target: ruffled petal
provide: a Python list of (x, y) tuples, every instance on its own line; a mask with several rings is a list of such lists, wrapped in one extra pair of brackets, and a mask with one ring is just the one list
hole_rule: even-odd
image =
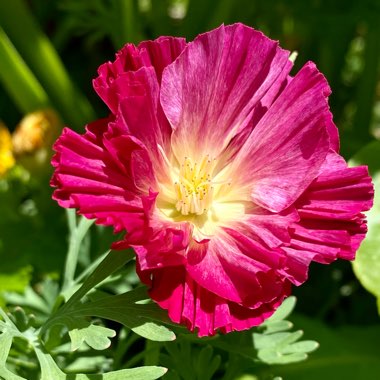
[(140, 142), (128, 136), (116, 137), (112, 139), (105, 139), (109, 125), (109, 119), (103, 119), (87, 126), (87, 131), (83, 136), (65, 128), (54, 146), (56, 153), (52, 161), (55, 171), (50, 184), (56, 188), (52, 197), (63, 207), (76, 207), (79, 213), (89, 218), (97, 218), (97, 224), (112, 225), (116, 231), (128, 230), (130, 234), (143, 234), (148, 226), (150, 210), (155, 201), (156, 194), (149, 192), (149, 187), (142, 188), (141, 184), (144, 182), (146, 186), (155, 184), (151, 164), (149, 167), (149, 158)]
[[(289, 53), (259, 32), (239, 23), (203, 34), (187, 45), (183, 39), (164, 37), (135, 46), (128, 43), (117, 55), (115, 61), (101, 66), (93, 87), (111, 110), (111, 116), (88, 125), (83, 136), (65, 128), (54, 146), (56, 153), (52, 161), (55, 171), (50, 184), (55, 188), (53, 197), (61, 206), (77, 208), (79, 213), (104, 225), (111, 225), (116, 232), (128, 232), (124, 238), (112, 245), (113, 249), (133, 248), (136, 253), (137, 272), (143, 282), (148, 285), (151, 298), (167, 311), (170, 318), (202, 336), (247, 329), (260, 324), (271, 315), (289, 293), (292, 284), (298, 285), (305, 282), (310, 262), (329, 263), (338, 258), (352, 259), (366, 232), (365, 211), (372, 206), (373, 187), (365, 167), (349, 168), (338, 154), (339, 138), (326, 100), (331, 91), (326, 81), (312, 63), (307, 63), (294, 78), (288, 76), (292, 65), (288, 58)], [(191, 196), (192, 207), (189, 216), (176, 211), (176, 204), (186, 196)], [(182, 161), (188, 155), (187, 165)]]
[(363, 212), (371, 208), (373, 200), (373, 186), (366, 167), (359, 167), (349, 168), (342, 158), (334, 153), (330, 153), (322, 168), (319, 176), (297, 202), (296, 207), (300, 216), (300, 221), (292, 225), (290, 229), (291, 240), (289, 246), (283, 249), (287, 255), (287, 261), (282, 272), (295, 284), (299, 285), (307, 279), (308, 268), (311, 261), (327, 264), (339, 258), (350, 260), (354, 259), (355, 253), (364, 237), (367, 229)]
[(186, 325), (190, 331), (197, 330), (199, 336), (210, 336), (215, 334), (219, 331), (223, 333), (245, 330), (259, 325), (272, 314), (281, 303), (285, 297), (290, 294), (290, 283), (285, 280), (282, 293), (275, 299), (268, 303), (263, 304), (257, 308), (248, 308), (222, 298), (200, 286), (187, 274), (183, 266), (178, 266), (145, 272), (138, 268), (138, 273), (140, 277), (150, 288), (150, 296), (163, 308), (168, 310), (168, 315), (174, 322)]
[(270, 211), (279, 212), (290, 206), (306, 189), (317, 176), (328, 152), (330, 143), (325, 121), (329, 111), (326, 96), (331, 92), (323, 75), (319, 73), (314, 64), (308, 62), (293, 79), (261, 119), (240, 151), (229, 168), (235, 189), (248, 187), (252, 201)]
[(236, 221), (230, 222), (230, 230), (242, 233), (248, 237), (263, 244), (268, 248), (278, 248), (290, 242), (289, 228), (291, 225), (300, 220), (298, 214), (294, 208), (287, 209), (280, 213), (273, 213), (257, 206), (246, 207), (245, 215), (241, 217)]
[(150, 156), (151, 160), (154, 165), (155, 173), (162, 183), (170, 180), (168, 177), (167, 165), (161, 153), (160, 149), (164, 151), (166, 156), (170, 156), (170, 138), (172, 130), (162, 110), (159, 100), (160, 89), (155, 68), (143, 66), (135, 71), (120, 72), (117, 77), (113, 79), (111, 84), (106, 89), (110, 95), (107, 96), (108, 102), (112, 97), (112, 102), (115, 106), (111, 110), (117, 115), (115, 123), (112, 129), (122, 135), (132, 135), (143, 143)]
[(165, 69), (162, 77), (161, 102), (165, 113), (175, 131), (172, 137), (172, 146), (180, 162), (185, 155), (197, 159), (208, 153), (215, 157), (222, 152), (232, 138), (249, 124), (254, 108), (276, 81), (285, 67), (289, 65), (288, 52), (279, 48), (277, 42), (270, 40), (261, 33), (241, 24), (226, 27), (222, 26), (208, 33), (201, 35), (186, 47), (176, 61)]
[(100, 66), (98, 70), (98, 76), (93, 82), (94, 89), (107, 105), (114, 114), (117, 112), (119, 102), (125, 93), (123, 85), (128, 84), (128, 77), (127, 73), (131, 73), (145, 67), (152, 67), (158, 82), (161, 81), (162, 72), (166, 66), (173, 62), (183, 50), (186, 45), (184, 38), (161, 37), (153, 41), (146, 41), (137, 46), (130, 44), (126, 44), (117, 54), (114, 62), (108, 62)]
[(245, 305), (252, 308), (258, 308), (261, 304), (270, 302), (278, 296), (282, 291), (283, 284), (276, 271), (280, 267), (282, 251), (269, 250), (255, 241), (241, 234), (234, 234), (228, 228), (216, 234), (207, 242), (201, 242), (191, 241), (187, 250), (187, 262), (186, 269), (190, 276), (202, 287), (224, 299)]
[(130, 85), (130, 94), (124, 94), (123, 98), (120, 102), (118, 115), (116, 120), (119, 125), (117, 128), (125, 127), (124, 134), (130, 134), (142, 142), (148, 152), (154, 167), (154, 171), (161, 182), (168, 182), (168, 174), (167, 165), (159, 149), (163, 150), (167, 156), (170, 156), (170, 142), (171, 128), (163, 112), (159, 103), (159, 88), (153, 68), (143, 68), (135, 72), (125, 74), (130, 77), (135, 76), (135, 81), (132, 86), (131, 81), (121, 86), (126, 92)]
[(174, 266), (183, 265), (186, 260), (185, 252), (189, 241), (191, 232), (187, 223), (183, 224), (177, 228), (173, 228), (172, 224), (152, 220), (150, 224), (152, 229), (151, 238), (149, 239), (147, 235), (143, 240), (137, 241), (128, 236), (125, 240), (123, 246), (118, 246), (118, 248), (133, 248), (135, 251), (139, 261), (141, 270), (151, 270), (156, 268), (160, 268)]

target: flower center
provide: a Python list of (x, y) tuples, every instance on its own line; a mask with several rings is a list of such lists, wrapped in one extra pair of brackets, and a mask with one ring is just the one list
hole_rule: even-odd
[(211, 158), (210, 155), (206, 155), (200, 163), (194, 162), (188, 157), (185, 157), (183, 162), (180, 167), (178, 179), (174, 184), (176, 195), (177, 196), (176, 209), (184, 215), (192, 214), (201, 215), (208, 211), (212, 203), (214, 191), (214, 186), (216, 183), (212, 181), (212, 177), (216, 160)]

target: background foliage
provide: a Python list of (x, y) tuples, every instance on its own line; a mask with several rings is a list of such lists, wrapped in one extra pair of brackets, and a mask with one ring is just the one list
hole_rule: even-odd
[[(328, 266), (312, 265), (308, 282), (294, 292), (298, 299), (296, 310), (290, 317), (296, 328), (284, 320), (294, 306), (292, 298), (279, 316), (253, 332), (199, 340), (179, 328), (166, 325), (165, 315), (144, 300), (146, 296), (143, 289), (139, 290), (130, 254), (112, 270), (102, 265), (95, 278), (88, 275), (101, 261), (113, 238), (109, 230), (91, 226), (72, 215), (68, 217), (51, 199), (49, 159), (37, 160), (35, 151), (15, 158), (18, 164), (0, 178), (0, 305), (12, 315), (2, 314), (0, 345), (0, 378), (19, 379), (152, 379), (163, 376), (168, 379), (270, 379), (277, 375), (289, 379), (380, 379), (380, 328), (376, 298), (380, 299), (380, 199), (369, 216), (369, 235), (354, 264), (338, 262)], [(308, 60), (313, 60), (327, 78), (333, 91), (329, 102), (341, 135), (341, 153), (353, 164), (368, 164), (376, 186), (380, 185), (380, 80), (380, 0), (238, 0), (56, 0), (0, 1), (0, 118), (11, 133), (24, 115), (41, 108), (53, 107), (63, 123), (80, 131), (88, 121), (107, 115), (107, 110), (92, 90), (91, 83), (100, 64), (113, 58), (115, 52), (126, 42), (137, 42), (163, 35), (185, 36), (188, 40), (223, 23), (243, 22), (280, 41), (281, 47), (298, 52), (295, 72)], [(316, 339), (321, 346), (307, 360), (296, 364), (280, 365), (303, 359), (317, 346), (307, 339)], [(113, 315), (101, 313), (114, 303), (124, 305), (124, 309)], [(84, 377), (86, 373), (115, 373), (99, 377)], [(300, 328), (304, 330), (306, 340), (298, 342)], [(73, 267), (65, 259), (68, 248), (72, 259)], [(66, 378), (61, 369), (77, 376)]]

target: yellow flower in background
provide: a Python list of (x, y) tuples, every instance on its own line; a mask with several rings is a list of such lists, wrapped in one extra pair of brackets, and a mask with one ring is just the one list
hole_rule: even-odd
[(27, 169), (32, 171), (39, 170), (46, 164), (47, 168), (52, 152), (52, 144), (61, 130), (60, 120), (57, 114), (52, 109), (46, 109), (27, 114), (20, 122), (16, 128), (12, 136), (13, 148), (13, 152), (18, 162)]
[(15, 165), (15, 160), (12, 151), (12, 139), (10, 133), (8, 129), (4, 124), (0, 122), (0, 178), (10, 169)]
[(59, 119), (56, 113), (53, 110), (47, 109), (34, 112), (27, 115), (20, 122), (12, 136), (13, 148), (15, 155), (20, 155), (34, 153), (42, 148), (50, 148), (58, 132)]

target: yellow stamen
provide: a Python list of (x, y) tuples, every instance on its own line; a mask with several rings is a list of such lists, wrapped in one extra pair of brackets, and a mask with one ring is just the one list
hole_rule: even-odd
[(201, 215), (209, 210), (212, 204), (215, 185), (219, 187), (228, 183), (230, 181), (221, 181), (213, 182), (214, 171), (216, 164), (216, 160), (211, 158), (208, 154), (202, 160), (200, 164), (192, 161), (189, 157), (185, 157), (179, 168), (178, 179), (174, 184), (175, 190), (177, 197), (176, 209), (182, 214), (185, 215), (192, 214)]

